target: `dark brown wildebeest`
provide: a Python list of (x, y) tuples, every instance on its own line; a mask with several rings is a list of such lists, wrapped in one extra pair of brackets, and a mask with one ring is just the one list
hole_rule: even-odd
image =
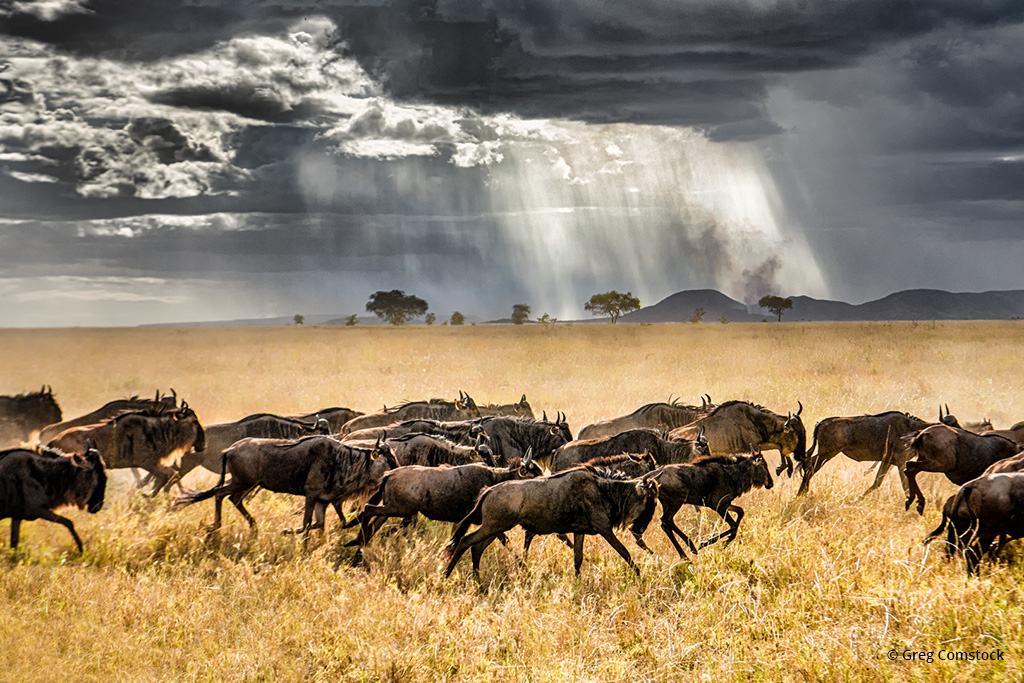
[(329, 407), (315, 412), (289, 416), (290, 418), (304, 422), (311, 422), (315, 423), (318, 419), (323, 419), (327, 421), (331, 435), (340, 433), (344, 424), (356, 418), (364, 415), (364, 413), (344, 407)]
[(625, 477), (633, 479), (641, 477), (658, 468), (658, 464), (650, 453), (627, 453), (618, 455), (597, 457), (582, 463), (589, 467), (603, 469), (614, 472), (621, 472)]
[[(387, 471), (399, 466), (391, 453), (380, 441), (373, 449), (355, 448), (328, 436), (310, 436), (297, 439), (274, 439), (246, 438), (237, 442), (223, 452), (221, 479), (217, 486), (205, 491), (184, 492), (175, 499), (174, 510), (211, 498), (215, 498), (215, 514), (211, 532), (221, 527), (223, 498), (228, 497), (255, 532), (256, 521), (243, 505), (244, 497), (259, 486), (273, 492), (304, 496), (305, 504), (301, 533), (324, 528), (326, 505), (333, 505), (344, 525), (342, 505), (349, 499), (376, 488)], [(231, 479), (225, 483), (226, 474), (231, 474)]]
[(359, 538), (353, 544), (364, 546), (390, 517), (413, 519), (419, 514), (436, 521), (458, 523), (468, 515), (482, 490), (505, 481), (534, 478), (543, 475), (540, 468), (529, 456), (520, 464), (504, 468), (495, 468), (480, 464), (470, 464), (452, 467), (403, 466), (385, 473), (379, 487), (366, 504), (359, 516), (361, 527)]
[(874, 481), (865, 494), (879, 487), (890, 467), (896, 466), (904, 491), (909, 495), (909, 485), (903, 469), (908, 456), (902, 437), (928, 427), (930, 423), (907, 413), (895, 411), (888, 411), (879, 414), (845, 417), (829, 417), (818, 422), (814, 429), (812, 443), (804, 458), (797, 458), (797, 464), (802, 473), (802, 479), (797, 495), (806, 493), (811, 479), (823, 465), (840, 453), (855, 461), (862, 462), (876, 461), (880, 463)]
[(989, 434), (996, 434), (1012, 440), (1020, 445), (1024, 446), (1024, 421), (1012, 425), (1009, 429), (1003, 430), (991, 430), (982, 433)]
[(564, 416), (560, 412), (554, 421), (547, 421), (546, 412), (538, 422), (524, 418), (502, 417), (486, 417), (473, 421), (483, 429), (497, 466), (508, 466), (512, 461), (524, 459), (527, 451), (532, 450), (534, 460), (544, 463), (557, 448), (572, 440), (572, 435)]
[(62, 411), (53, 396), (51, 388), (43, 386), (39, 392), (21, 394), (13, 396), (0, 396), (0, 423), (4, 424), (0, 432), (0, 447), (10, 444), (19, 444), (30, 440), (34, 432), (39, 431), (48, 425), (62, 420)]
[(993, 430), (993, 425), (987, 417), (980, 421), (961, 424), (956, 417), (951, 414), (947, 403), (945, 406), (945, 413), (943, 413), (943, 405), (939, 405), (939, 423), (954, 427), (960, 428), (977, 433), (987, 432)]
[(61, 507), (74, 506), (92, 513), (98, 512), (103, 506), (107, 479), (102, 458), (96, 448), (86, 448), (83, 456), (76, 455), (66, 456), (58, 451), (42, 447), (39, 452), (20, 449), (13, 449), (0, 452), (0, 519), (11, 518), (11, 548), (18, 546), (21, 522), (42, 519), (63, 525), (70, 531), (80, 554), (84, 547), (71, 520), (52, 511)]
[(572, 441), (558, 448), (551, 457), (549, 468), (551, 472), (563, 471), (598, 457), (619, 455), (625, 453), (650, 453), (659, 465), (689, 462), (700, 456), (710, 454), (708, 441), (700, 430), (693, 439), (665, 439), (663, 431), (647, 428), (630, 430), (611, 436), (600, 437), (595, 439)]
[(940, 472), (945, 474), (950, 481), (961, 486), (967, 482), (979, 476), (990, 466), (997, 461), (1008, 458), (1020, 452), (1020, 445), (1007, 438), (992, 433), (979, 435), (969, 431), (945, 425), (932, 425), (918, 432), (903, 437), (910, 457), (905, 464), (905, 472), (910, 486), (905, 506), (908, 511), (916, 498), (918, 514), (924, 514), (925, 499), (916, 481), (918, 472)]
[(701, 406), (679, 404), (678, 400), (665, 403), (649, 403), (629, 414), (594, 423), (581, 429), (577, 436), (577, 440), (585, 440), (614, 435), (631, 429), (648, 428), (668, 431), (687, 425), (700, 418), (711, 413), (716, 406), (712, 403), (709, 396), (704, 395)]
[(181, 407), (175, 410), (157, 411), (140, 411), (125, 413), (96, 425), (69, 428), (51, 440), (48, 445), (69, 453), (84, 453), (87, 442), (92, 441), (103, 456), (107, 468), (140, 468), (153, 475), (152, 496), (166, 487), (176, 472), (182, 456), (191, 449), (201, 452), (205, 447), (205, 433), (194, 411), (183, 401)]
[(712, 413), (693, 422), (670, 432), (670, 438), (694, 438), (703, 427), (712, 454), (742, 453), (751, 450), (779, 450), (782, 461), (776, 471), (776, 475), (785, 470), (792, 477), (793, 466), (790, 454), (798, 461), (805, 459), (806, 443), (806, 431), (801, 419), (802, 403), (798, 402), (798, 412), (784, 416), (777, 414), (761, 406), (745, 401), (729, 401), (718, 406)]
[[(657, 483), (650, 480), (617, 478), (614, 474), (585, 466), (580, 466), (547, 477), (501, 483), (487, 489), (482, 493), (471, 511), (460, 523), (445, 550), (450, 559), (444, 574), (449, 577), (464, 552), (471, 549), (474, 574), (478, 576), (481, 553), (499, 536), (517, 526), (522, 526), (529, 537), (550, 534), (574, 534), (574, 568), (578, 575), (583, 559), (584, 535), (593, 534), (602, 536), (638, 575), (639, 570), (627, 550), (614, 534), (613, 529), (636, 524), (637, 520), (650, 520), (657, 503)], [(478, 523), (480, 528), (467, 535), (468, 527)], [(634, 528), (634, 534), (642, 533), (642, 529)]]
[(363, 415), (353, 419), (343, 425), (340, 431), (343, 434), (362, 429), (385, 426), (398, 422), (423, 418), (444, 421), (465, 420), (480, 417), (480, 411), (475, 401), (468, 395), (460, 391), (460, 398), (454, 402), (436, 398), (428, 401), (409, 402), (390, 408), (385, 407), (382, 411)]
[(443, 437), (450, 441), (463, 445), (474, 445), (478, 436), (484, 432), (476, 420), (452, 421), (440, 421), (424, 419), (416, 419), (393, 424), (385, 427), (377, 427), (358, 430), (340, 436), (340, 440), (344, 442), (375, 441), (386, 436), (390, 439), (401, 437), (413, 433), (420, 433)]
[(216, 474), (220, 473), (222, 452), (240, 439), (248, 437), (292, 439), (310, 435), (326, 435), (330, 433), (330, 427), (325, 419), (306, 421), (263, 413), (248, 416), (235, 422), (205, 426), (205, 449), (200, 452), (191, 451), (182, 456), (176, 479), (182, 478), (196, 467), (201, 466)]
[(121, 414), (133, 411), (144, 410), (174, 409), (178, 406), (176, 393), (172, 387), (172, 394), (161, 396), (158, 389), (154, 399), (141, 399), (136, 396), (125, 399), (118, 399), (107, 403), (98, 409), (84, 415), (66, 421), (48, 425), (41, 432), (39, 436), (40, 443), (47, 443), (63, 431), (75, 427), (98, 424), (103, 421)]
[[(1011, 540), (1024, 538), (1024, 472), (985, 474), (965, 483), (944, 507), (943, 524), (949, 522), (949, 544), (946, 549), (957, 548), (963, 552), (966, 560), (968, 574), (977, 574), (980, 561), (987, 555), (994, 555), (1000, 547)], [(930, 539), (941, 527), (925, 539)]]
[(488, 404), (484, 406), (479, 406), (480, 416), (495, 416), (518, 417), (534, 420), (535, 416), (530, 405), (527, 401), (525, 393), (519, 402), (510, 404)]
[(478, 435), (477, 440), (473, 446), (466, 446), (449, 441), (442, 437), (419, 433), (412, 433), (396, 438), (385, 438), (386, 443), (391, 449), (400, 466), (418, 465), (428, 467), (437, 467), (441, 465), (456, 466), (482, 462), (490, 466), (494, 465), (493, 456), (488, 446), (482, 443), (483, 435)]
[[(674, 517), (681, 506), (687, 504), (711, 508), (717, 512), (728, 525), (728, 529), (701, 542), (700, 547), (705, 547), (724, 538), (726, 545), (735, 539), (744, 511), (732, 501), (755, 487), (773, 488), (773, 481), (767, 463), (762, 454), (758, 452), (750, 455), (716, 455), (703, 457), (691, 463), (664, 466), (643, 477), (658, 482), (659, 499), (663, 510), (661, 526), (681, 558), (686, 555), (675, 537), (680, 537), (695, 554), (698, 548), (675, 524)], [(637, 544), (647, 549), (638, 533), (636, 539)]]

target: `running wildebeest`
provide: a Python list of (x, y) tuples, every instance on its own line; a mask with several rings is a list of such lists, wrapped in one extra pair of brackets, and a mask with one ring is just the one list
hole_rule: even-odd
[(11, 548), (18, 546), (21, 522), (42, 519), (60, 524), (70, 531), (80, 554), (84, 547), (71, 520), (54, 512), (53, 510), (71, 505), (95, 514), (103, 507), (107, 477), (100, 452), (89, 446), (82, 456), (76, 454), (68, 456), (54, 449), (42, 448), (39, 452), (21, 449), (13, 449), (0, 452), (0, 519), (10, 518)]
[(994, 555), (1005, 542), (1024, 537), (1024, 472), (986, 474), (965, 483), (955, 495), (943, 516), (943, 522), (949, 521), (950, 545), (959, 549), (964, 553), (968, 574), (977, 574), (980, 561), (987, 555)]
[(391, 470), (385, 474), (377, 490), (371, 497), (359, 515), (361, 529), (359, 537), (354, 543), (364, 547), (389, 517), (415, 518), (418, 513), (436, 521), (459, 523), (471, 511), (481, 491), (488, 487), (505, 481), (534, 478), (542, 475), (542, 471), (529, 454), (520, 464), (504, 468), (496, 468), (477, 463), (443, 468), (412, 465)]
[(53, 396), (52, 389), (44, 386), (37, 392), (20, 394), (13, 396), (0, 396), (0, 420), (3, 424), (3, 428), (0, 432), (0, 447), (10, 444), (19, 444), (30, 440), (33, 433), (41, 430), (47, 426), (62, 419), (62, 411)]
[(888, 411), (879, 414), (845, 417), (829, 417), (818, 422), (814, 429), (812, 443), (804, 458), (797, 458), (797, 465), (803, 475), (797, 495), (806, 494), (811, 479), (823, 465), (840, 453), (855, 461), (862, 462), (876, 461), (880, 463), (874, 481), (865, 494), (879, 487), (890, 467), (896, 466), (904, 491), (909, 495), (909, 485), (903, 469), (908, 456), (902, 437), (928, 427), (930, 423), (907, 413), (895, 411)]
[(535, 416), (530, 405), (527, 401), (525, 393), (523, 394), (519, 402), (510, 404), (488, 404), (484, 406), (479, 406), (480, 416), (496, 416), (519, 417), (534, 420)]
[(1012, 440), (1024, 447), (1024, 421), (1012, 425), (1009, 429), (1003, 430), (991, 430), (982, 433), (989, 434), (996, 434)]
[(805, 459), (806, 445), (806, 432), (800, 416), (804, 407), (798, 400), (798, 412), (783, 416), (750, 402), (737, 400), (720, 404), (712, 413), (693, 422), (670, 432), (670, 438), (694, 438), (703, 427), (712, 454), (726, 454), (744, 452), (752, 449), (761, 450), (779, 450), (782, 461), (776, 471), (776, 475), (786, 470), (788, 475), (792, 476), (793, 465), (790, 454), (798, 461)]
[(548, 421), (546, 412), (538, 422), (523, 418), (503, 417), (487, 417), (474, 421), (482, 428), (498, 466), (507, 466), (511, 461), (524, 459), (527, 451), (532, 450), (534, 460), (542, 463), (546, 462), (557, 448), (572, 440), (572, 435), (564, 415), (558, 414), (555, 421)]
[(216, 474), (220, 473), (222, 452), (240, 439), (248, 437), (292, 439), (310, 435), (326, 435), (330, 433), (329, 425), (325, 419), (306, 421), (263, 413), (248, 416), (235, 422), (205, 426), (205, 449), (200, 452), (191, 451), (182, 456), (176, 479), (182, 478), (198, 465)]
[(986, 418), (980, 421), (961, 424), (955, 416), (950, 413), (948, 404), (945, 405), (945, 413), (943, 413), (943, 405), (939, 405), (939, 423), (954, 427), (960, 428), (977, 433), (992, 431), (993, 427), (991, 421)]
[(694, 439), (666, 439), (663, 432), (648, 428), (626, 430), (615, 435), (586, 440), (572, 441), (558, 448), (551, 457), (549, 470), (553, 472), (565, 470), (597, 457), (618, 455), (625, 453), (650, 453), (659, 465), (689, 462), (700, 456), (710, 454), (708, 442), (702, 431), (698, 431)]
[(152, 474), (154, 483), (149, 495), (154, 495), (166, 487), (176, 472), (182, 455), (191, 449), (201, 452), (205, 447), (205, 433), (194, 411), (183, 401), (181, 407), (175, 410), (155, 411), (148, 410), (124, 413), (99, 424), (69, 428), (51, 440), (48, 445), (69, 453), (84, 453), (88, 441), (92, 441), (103, 456), (107, 468), (140, 468)]
[(311, 422), (315, 423), (318, 419), (323, 419), (327, 421), (330, 434), (339, 434), (344, 424), (358, 417), (364, 415), (364, 413), (344, 407), (329, 407), (315, 412), (289, 416), (290, 418), (304, 422)]
[(177, 398), (176, 393), (172, 387), (171, 394), (162, 396), (157, 389), (154, 399), (141, 399), (136, 396), (130, 398), (113, 400), (105, 404), (98, 409), (84, 415), (66, 421), (48, 425), (40, 432), (39, 439), (40, 443), (47, 443), (63, 431), (75, 427), (97, 424), (108, 419), (127, 412), (142, 410), (154, 410), (167, 409), (172, 410), (177, 408)]
[[(682, 559), (686, 555), (675, 537), (679, 536), (695, 554), (698, 548), (675, 524), (674, 517), (681, 506), (687, 504), (712, 508), (729, 525), (728, 529), (700, 543), (701, 549), (724, 538), (727, 546), (736, 536), (744, 511), (732, 501), (755, 487), (773, 488), (773, 480), (766, 461), (760, 451), (749, 455), (715, 455), (703, 457), (691, 463), (664, 466), (643, 477), (658, 482), (659, 499), (663, 510), (661, 526)], [(641, 537), (636, 535), (637, 544), (646, 549)]]
[(621, 473), (626, 477), (632, 479), (639, 478), (660, 467), (653, 456), (649, 453), (627, 453), (611, 456), (604, 456), (596, 457), (583, 463), (585, 466)]
[(428, 401), (409, 402), (373, 413), (363, 415), (353, 419), (344, 424), (339, 432), (343, 434), (362, 429), (385, 426), (402, 421), (424, 418), (443, 421), (464, 420), (480, 417), (480, 411), (476, 403), (471, 397), (460, 390), (460, 398), (454, 402), (436, 398)]
[(918, 514), (924, 514), (925, 499), (916, 481), (918, 472), (941, 472), (953, 483), (962, 485), (979, 476), (990, 466), (997, 461), (1008, 458), (1020, 452), (1020, 445), (1007, 438), (992, 433), (979, 435), (969, 431), (945, 425), (933, 425), (903, 438), (911, 458), (904, 464), (909, 486), (905, 507), (908, 511), (916, 498)]
[(494, 459), (488, 446), (482, 443), (483, 434), (479, 434), (474, 446), (466, 446), (454, 443), (440, 436), (418, 433), (412, 433), (394, 439), (385, 437), (385, 441), (392, 451), (400, 466), (417, 465), (431, 467), (437, 467), (441, 465), (450, 465), (455, 466), (481, 462), (489, 466), (494, 466)]
[(648, 428), (666, 431), (687, 425), (700, 418), (711, 413), (716, 406), (712, 403), (709, 396), (704, 395), (701, 406), (679, 404), (678, 399), (665, 403), (650, 403), (639, 408), (632, 413), (587, 425), (577, 435), (577, 440), (585, 440), (614, 435), (632, 429)]
[[(214, 531), (221, 526), (223, 498), (228, 497), (255, 532), (257, 522), (242, 504), (246, 495), (258, 487), (274, 492), (303, 496), (305, 504), (301, 533), (324, 528), (326, 505), (332, 505), (344, 525), (342, 505), (349, 499), (375, 489), (386, 472), (399, 466), (390, 451), (381, 441), (372, 449), (352, 447), (328, 436), (309, 436), (298, 439), (274, 439), (246, 438), (237, 442), (223, 452), (221, 477), (218, 485), (205, 491), (184, 492), (175, 499), (174, 510), (211, 498), (215, 499), (214, 523), (209, 530)], [(228, 473), (232, 478), (225, 482)]]
[(425, 419), (413, 419), (382, 427), (376, 427), (358, 430), (340, 436), (340, 440), (344, 442), (373, 441), (386, 437), (390, 439), (398, 438), (413, 433), (419, 433), (440, 436), (452, 442), (464, 445), (475, 445), (478, 436), (484, 432), (477, 420), (449, 421), (440, 421)]
[[(626, 549), (614, 534), (613, 529), (634, 525), (633, 534), (641, 534), (643, 530), (636, 526), (638, 521), (650, 520), (656, 507), (658, 486), (655, 481), (638, 479), (620, 479), (617, 475), (585, 466), (580, 466), (546, 477), (500, 483), (487, 489), (482, 493), (471, 511), (460, 523), (445, 550), (450, 559), (444, 574), (449, 577), (464, 552), (471, 549), (474, 574), (478, 576), (481, 554), (498, 536), (517, 526), (522, 526), (529, 537), (547, 534), (574, 534), (574, 568), (578, 575), (583, 559), (584, 535), (593, 534), (602, 536), (638, 575), (639, 570)], [(481, 526), (473, 532), (466, 533), (473, 523)]]

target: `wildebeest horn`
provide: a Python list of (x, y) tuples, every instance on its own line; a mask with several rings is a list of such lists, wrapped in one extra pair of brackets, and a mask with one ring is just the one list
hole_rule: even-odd
[(531, 463), (533, 458), (533, 446), (529, 446), (527, 451), (524, 457), (523, 461), (523, 465), (527, 465)]
[(706, 407), (706, 400), (704, 396), (701, 396), (702, 402), (702, 406), (700, 407)]
[(697, 438), (700, 439), (704, 437), (705, 433), (705, 425), (701, 425), (698, 432)]
[(942, 422), (943, 418), (943, 406), (940, 402), (939, 407), (939, 422)]
[(525, 393), (524, 393), (521, 398), (520, 403), (523, 404), (527, 403), (527, 399)]
[(171, 392), (173, 403), (173, 404), (177, 405), (177, 395), (175, 390), (172, 386), (171, 388)]
[(546, 414), (546, 410), (544, 410), (542, 416), (542, 420), (543, 422), (547, 422), (548, 420)]
[(801, 415), (803, 408), (802, 404), (798, 399), (798, 410), (796, 414), (797, 418)]
[(707, 399), (707, 404), (710, 405), (712, 404), (712, 400), (709, 394), (705, 394), (705, 395)]
[(946, 416), (948, 417), (950, 413), (950, 411), (948, 407), (948, 404), (945, 404), (945, 408)]

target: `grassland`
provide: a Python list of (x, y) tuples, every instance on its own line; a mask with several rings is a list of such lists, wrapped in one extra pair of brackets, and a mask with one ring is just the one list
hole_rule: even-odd
[[(518, 563), (519, 549), (493, 546), (484, 557), (481, 588), (465, 566), (446, 582), (440, 575), (447, 525), (423, 523), (412, 533), (393, 534), (368, 550), (369, 570), (333, 566), (351, 552), (341, 546), (351, 535), (333, 525), (304, 550), (297, 539), (277, 532), (295, 526), (302, 506), (294, 499), (261, 492), (250, 507), (261, 525), (255, 538), (231, 509), (219, 538), (206, 537), (207, 504), (171, 514), (167, 499), (142, 500), (119, 479), (99, 515), (70, 511), (87, 549), (78, 557), (65, 530), (42, 521), (23, 524), (21, 549), (0, 553), (0, 681), (182, 681), (789, 680), (1020, 680), (1024, 675), (1024, 562), (1014, 556), (967, 581), (961, 562), (944, 563), (938, 548), (923, 548), (919, 539), (939, 521), (936, 506), (954, 487), (937, 474), (920, 477), (929, 503), (924, 518), (904, 511), (896, 477), (862, 500), (872, 475), (865, 466), (836, 459), (815, 479), (810, 496), (795, 501), (796, 479), (739, 499), (747, 513), (735, 544), (703, 550), (691, 563), (680, 563), (655, 524), (646, 535), (656, 554), (634, 553), (643, 573), (638, 580), (599, 539), (589, 540), (581, 578), (571, 572), (571, 552), (552, 539), (535, 543), (527, 566)], [(510, 402), (525, 392), (536, 412), (564, 410), (573, 428), (673, 395), (693, 403), (706, 391), (717, 401), (744, 397), (785, 413), (802, 401), (808, 430), (823, 416), (903, 409), (934, 420), (941, 401), (964, 421), (988, 417), (1000, 428), (1023, 418), (1024, 323), (791, 324), (509, 327), (140, 329), (0, 330), (0, 394), (51, 384), (68, 417), (90, 410), (110, 398), (174, 387), (208, 424), (260, 411), (299, 412), (337, 404), (370, 411), (399, 401), (469, 392), (480, 401)], [(679, 526), (705, 535), (720, 527), (714, 515), (680, 512)], [(998, 651), (1003, 661), (940, 661), (939, 651)], [(904, 652), (932, 652), (932, 662), (904, 661)]]

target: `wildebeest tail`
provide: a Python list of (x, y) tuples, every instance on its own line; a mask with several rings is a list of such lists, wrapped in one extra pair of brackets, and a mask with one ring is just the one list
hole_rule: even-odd
[(478, 497), (476, 502), (471, 510), (459, 524), (454, 533), (451, 539), (444, 549), (444, 556), (451, 558), (457, 545), (466, 534), (470, 526), (482, 523), (482, 514), (481, 510), (484, 499), (490, 491), (490, 489), (484, 489)]
[(925, 536), (922, 543), (927, 544), (944, 532), (950, 519), (955, 505), (956, 494), (947, 498), (943, 506), (941, 522), (938, 527)]
[[(385, 486), (389, 478), (390, 471), (384, 474), (378, 487), (365, 503), (365, 505), (379, 505), (383, 499)], [(355, 515), (342, 526), (346, 529), (360, 524), (363, 518), (363, 513)]]
[(221, 455), (221, 470), (219, 479), (217, 485), (205, 491), (195, 491), (182, 489), (181, 493), (176, 497), (171, 509), (176, 511), (195, 503), (212, 498), (224, 488), (226, 476), (226, 467), (227, 453), (229, 449), (225, 449)]

